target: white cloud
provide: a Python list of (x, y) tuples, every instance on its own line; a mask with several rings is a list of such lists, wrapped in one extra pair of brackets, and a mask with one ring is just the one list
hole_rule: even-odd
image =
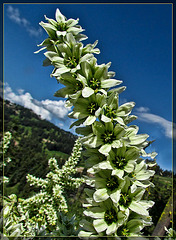
[(35, 29), (27, 19), (22, 17), (21, 16), (18, 8), (15, 8), (10, 5), (9, 5), (7, 9), (7, 15), (9, 18), (10, 19), (15, 23), (19, 25), (23, 26), (30, 35), (30, 36), (34, 36), (37, 37), (41, 35), (42, 33), (42, 29), (40, 27), (37, 29)]
[(139, 112), (149, 112), (149, 108), (147, 107), (140, 107), (135, 109)]
[(17, 95), (16, 93), (12, 91), (11, 87), (7, 84), (5, 84), (4, 91), (4, 98), (10, 101), (21, 105), (25, 107), (33, 110), (36, 114), (41, 116), (42, 119), (45, 119), (51, 121), (56, 118), (57, 119), (59, 119), (63, 121), (66, 116), (67, 116), (70, 109), (65, 107), (65, 101), (60, 100), (58, 101), (53, 101), (48, 99), (40, 101), (37, 100), (32, 97), (30, 93), (26, 92), (25, 94), (23, 89), (19, 89)]
[(136, 109), (137, 111), (138, 120), (141, 121), (154, 124), (159, 124), (157, 125), (163, 128), (165, 136), (169, 138), (173, 138), (172, 137), (176, 138), (176, 133), (175, 124), (173, 124), (174, 129), (172, 129), (172, 122), (167, 120), (166, 119), (162, 117), (148, 112), (149, 110), (149, 108), (141, 107)]
[(48, 99), (40, 101), (33, 99), (32, 100), (33, 104), (35, 104), (35, 105), (47, 110), (48, 111), (54, 116), (52, 117), (55, 117), (59, 119), (64, 119), (68, 114), (68, 112), (72, 109), (70, 108), (66, 108), (65, 105), (65, 101), (61, 100), (57, 101), (50, 100)]
[(24, 90), (23, 89), (19, 89), (17, 90), (20, 95), (24, 93)]

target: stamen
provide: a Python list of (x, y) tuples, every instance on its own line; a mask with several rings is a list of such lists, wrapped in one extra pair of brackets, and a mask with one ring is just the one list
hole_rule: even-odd
[(104, 112), (105, 116), (106, 116), (112, 119), (116, 117), (116, 111), (108, 106), (104, 109)]
[(105, 222), (109, 225), (110, 225), (114, 222), (117, 222), (117, 215), (116, 211), (112, 208), (111, 209), (106, 211), (104, 217)]
[(90, 88), (93, 88), (91, 89), (96, 90), (100, 88), (101, 84), (101, 83), (99, 79), (91, 78), (93, 79), (89, 80), (88, 84)]
[(121, 192), (121, 198), (120, 196), (119, 204), (125, 206), (123, 207), (128, 207), (131, 202), (131, 200), (128, 194), (126, 193), (122, 194)]
[[(129, 229), (128, 229), (123, 226), (122, 226), (118, 228), (117, 233), (118, 236), (129, 236)], [(122, 240), (124, 239), (126, 238), (122, 238)]]
[(98, 108), (98, 104), (96, 102), (92, 102), (92, 104), (91, 102), (87, 109), (88, 111), (91, 115), (95, 115), (95, 113)]
[(112, 191), (117, 188), (118, 188), (119, 184), (118, 182), (118, 178), (116, 176), (112, 176), (108, 178), (107, 179), (107, 185), (106, 183), (107, 188), (111, 190)]
[(66, 31), (68, 28), (65, 23), (59, 23), (59, 25), (57, 27), (58, 31)]
[(116, 168), (120, 169), (124, 169), (125, 165), (126, 167), (127, 161), (125, 158), (121, 157), (114, 157), (116, 158), (112, 160), (112, 162)]
[(77, 60), (73, 55), (72, 57), (68, 57), (68, 59), (65, 59), (65, 63), (66, 61), (65, 65), (70, 68), (75, 68), (76, 67), (78, 63), (77, 64)]
[(106, 130), (104, 134), (102, 134), (102, 138), (103, 138), (105, 144), (109, 143), (109, 144), (113, 142), (113, 140), (115, 140), (116, 139), (113, 132), (107, 131)]

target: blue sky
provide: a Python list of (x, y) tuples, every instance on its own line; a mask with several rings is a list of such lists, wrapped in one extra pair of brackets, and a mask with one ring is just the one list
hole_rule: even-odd
[(39, 49), (36, 45), (40, 43), (48, 36), (38, 23), (45, 20), (44, 15), (50, 18), (54, 18), (56, 8), (59, 8), (62, 13), (68, 18), (80, 19), (79, 23), (85, 30), (85, 34), (89, 37), (83, 44), (92, 43), (96, 40), (100, 41), (97, 46), (101, 52), (97, 57), (99, 65), (102, 63), (113, 62), (109, 70), (117, 72), (115, 78), (123, 81), (123, 85), (127, 87), (126, 91), (120, 94), (120, 103), (134, 101), (136, 105), (132, 113), (138, 116), (138, 120), (132, 122), (140, 127), (140, 133), (146, 133), (150, 135), (149, 140), (156, 140), (147, 150), (158, 152), (157, 161), (161, 168), (166, 169), (172, 169), (172, 61), (172, 4), (4, 4), (4, 95), (6, 99), (17, 103), (32, 109), (44, 119), (48, 120), (60, 127), (68, 131), (71, 120), (66, 116), (70, 110), (65, 108), (63, 99), (56, 98), (52, 95), (61, 87), (55, 79), (50, 77), (53, 67), (43, 67), (42, 64), (44, 57), (43, 53), (35, 54), (33, 53)]

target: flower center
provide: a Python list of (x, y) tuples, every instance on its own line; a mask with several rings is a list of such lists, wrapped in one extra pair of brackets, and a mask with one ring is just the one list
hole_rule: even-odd
[[(120, 229), (117, 230), (117, 235), (120, 236), (129, 236), (129, 229), (126, 228), (122, 226), (118, 228)], [(123, 239), (122, 238), (122, 240), (123, 240)]]
[(105, 116), (106, 116), (112, 119), (116, 117), (116, 111), (111, 108), (108, 106), (104, 109), (104, 112)]
[(112, 160), (112, 162), (116, 168), (121, 169), (122, 169), (126, 166), (127, 162), (127, 160), (125, 158), (121, 157), (114, 157), (116, 158)]
[(75, 93), (83, 88), (83, 84), (79, 81), (76, 81), (75, 88), (74, 93), (75, 91)]
[(135, 178), (136, 177), (135, 173), (131, 172), (133, 173), (131, 173), (128, 175), (130, 179), (131, 178)]
[(90, 88), (92, 88), (94, 90), (98, 90), (100, 88), (101, 84), (101, 83), (99, 79), (91, 78), (93, 79), (89, 80), (89, 84), (88, 82)]
[(65, 65), (70, 68), (75, 68), (76, 67), (78, 63), (77, 64), (77, 59), (73, 56), (71, 57), (67, 57), (69, 58), (65, 59)]
[(65, 23), (59, 23), (58, 27), (57, 25), (57, 30), (60, 31), (66, 31), (68, 28)]
[(94, 102), (90, 103), (87, 109), (88, 111), (91, 115), (95, 115), (95, 113), (98, 108), (98, 104)]
[(120, 196), (119, 204), (125, 206), (123, 207), (128, 207), (131, 202), (131, 200), (127, 193), (122, 194), (121, 192), (121, 198)]
[(109, 225), (110, 225), (114, 222), (117, 222), (117, 215), (116, 211), (112, 208), (111, 209), (106, 211), (104, 217), (105, 222)]
[(109, 144), (113, 142), (113, 140), (115, 140), (116, 139), (113, 132), (111, 131), (106, 131), (104, 132), (106, 133), (102, 134), (102, 138), (103, 138), (105, 144), (109, 143)]
[(108, 178), (107, 179), (106, 187), (112, 191), (117, 188), (118, 188), (119, 184), (118, 182), (118, 178), (116, 176), (112, 176)]

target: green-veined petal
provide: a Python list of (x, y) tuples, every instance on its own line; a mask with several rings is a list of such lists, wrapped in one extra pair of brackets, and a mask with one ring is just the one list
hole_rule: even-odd
[(104, 220), (103, 218), (101, 219), (97, 219), (93, 221), (93, 225), (96, 230), (98, 233), (102, 232), (107, 229), (108, 225), (107, 224)]
[(118, 203), (119, 202), (121, 190), (116, 190), (116, 191), (110, 194), (110, 197), (114, 203)]
[(123, 147), (121, 146), (123, 145), (122, 142), (120, 140), (114, 140), (112, 143), (112, 147), (115, 148)]
[(105, 80), (102, 80), (101, 83), (101, 87), (104, 88), (109, 88), (113, 87), (122, 83), (122, 81), (114, 79), (109, 79)]
[(95, 123), (96, 117), (94, 116), (88, 116), (85, 122), (84, 123), (85, 125), (89, 125), (93, 124), (94, 121)]
[(113, 234), (117, 229), (118, 228), (118, 224), (114, 222), (110, 225), (109, 225), (106, 231), (106, 234), (109, 235)]
[(82, 96), (86, 98), (90, 97), (93, 93), (94, 95), (94, 90), (93, 89), (89, 87), (85, 87), (82, 91)]
[(135, 212), (142, 215), (147, 215), (148, 217), (149, 213), (140, 203), (134, 201), (133, 200), (129, 206), (130, 209)]
[(110, 144), (106, 144), (102, 146), (99, 150), (99, 152), (106, 156), (108, 156), (109, 153), (111, 149), (111, 145)]
[(132, 136), (130, 138), (130, 145), (138, 145), (144, 142), (149, 136), (148, 134), (138, 134), (140, 135)]
[(120, 169), (115, 169), (112, 171), (112, 175), (115, 175), (122, 179), (123, 175), (124, 175), (124, 171)]
[(105, 188), (101, 189), (96, 190), (93, 196), (95, 201), (97, 202), (101, 202), (104, 201), (109, 198), (109, 196), (107, 192), (107, 189)]

